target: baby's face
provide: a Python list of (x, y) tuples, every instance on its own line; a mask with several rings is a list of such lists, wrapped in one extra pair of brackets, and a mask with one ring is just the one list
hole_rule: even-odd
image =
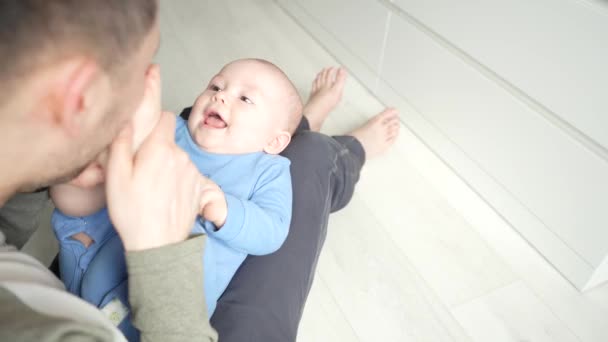
[(269, 142), (280, 132), (285, 130), (286, 120), (286, 112), (283, 107), (285, 102), (285, 91), (281, 85), (277, 73), (267, 66), (258, 62), (245, 60), (234, 62), (224, 67), (210, 82), (207, 88), (195, 101), (188, 123), (189, 131), (194, 141), (207, 152), (226, 154), (241, 154), (262, 151)]

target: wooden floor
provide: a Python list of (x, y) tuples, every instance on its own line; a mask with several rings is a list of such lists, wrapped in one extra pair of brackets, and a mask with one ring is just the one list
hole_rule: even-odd
[[(464, 184), (405, 126), (401, 138), (389, 154), (367, 164), (351, 204), (331, 218), (329, 232), (299, 333), (300, 342), (343, 341), (466, 341), (489, 342), (516, 341), (585, 341), (608, 342), (608, 285), (581, 295)], [(275, 62), (287, 72), (306, 99), (310, 83), (319, 69), (338, 63), (280, 9), (274, 2), (269, 0), (231, 1), (182, 0), (178, 1), (161, 1), (161, 48), (157, 57), (162, 69), (164, 107), (176, 111), (191, 104), (213, 74), (226, 62), (241, 57), (261, 57)], [(325, 133), (342, 133), (356, 126), (384, 107), (355, 78), (350, 77), (342, 103), (326, 122)]]

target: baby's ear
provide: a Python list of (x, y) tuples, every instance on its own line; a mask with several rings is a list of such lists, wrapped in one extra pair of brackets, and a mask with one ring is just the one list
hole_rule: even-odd
[(289, 143), (291, 139), (291, 134), (286, 131), (282, 131), (278, 134), (265, 146), (264, 151), (265, 153), (276, 155), (282, 152), (286, 148)]

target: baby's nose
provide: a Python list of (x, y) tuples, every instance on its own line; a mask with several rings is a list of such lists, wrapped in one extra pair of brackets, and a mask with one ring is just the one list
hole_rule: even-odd
[(225, 98), (225, 96), (223, 92), (219, 91), (214, 95), (214, 100), (219, 102), (220, 101), (224, 104), (226, 103)]

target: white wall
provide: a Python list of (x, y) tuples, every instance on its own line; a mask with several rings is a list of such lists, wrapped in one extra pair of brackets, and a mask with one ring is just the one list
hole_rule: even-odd
[(392, 2), (381, 0), (278, 0), (281, 5), (383, 102), (397, 105), (402, 111), (403, 122), (558, 269), (564, 276), (580, 289), (586, 289), (608, 279), (608, 64), (608, 9), (600, 2), (589, 0), (518, 0), (502, 1), (396, 0)]

